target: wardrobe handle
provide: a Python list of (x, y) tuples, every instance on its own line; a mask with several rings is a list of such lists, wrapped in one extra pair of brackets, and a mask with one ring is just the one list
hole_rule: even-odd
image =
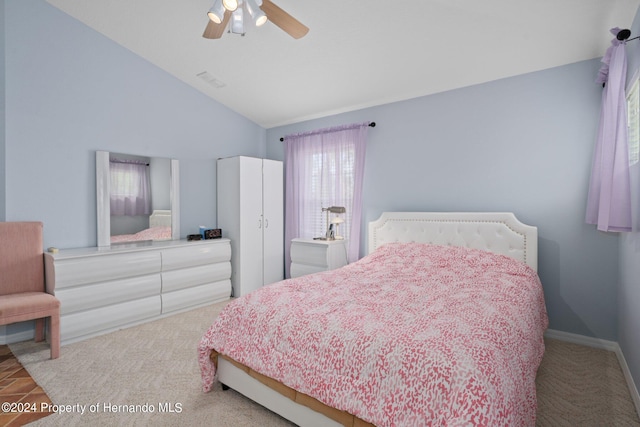
[(258, 228), (261, 229), (262, 227), (262, 219), (259, 219), (258, 222)]
[(264, 224), (265, 228), (268, 228), (269, 225), (268, 220), (269, 219), (264, 219)]

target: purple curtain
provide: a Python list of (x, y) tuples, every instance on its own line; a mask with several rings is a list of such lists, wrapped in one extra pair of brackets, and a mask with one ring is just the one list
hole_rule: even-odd
[(149, 215), (151, 212), (151, 204), (150, 181), (148, 170), (148, 165), (144, 162), (124, 160), (110, 160), (110, 209), (111, 215), (125, 216)]
[(310, 238), (324, 236), (326, 220), (322, 208), (332, 206), (341, 206), (346, 208), (346, 212), (343, 216), (345, 223), (340, 225), (338, 231), (347, 241), (347, 256), (349, 263), (359, 258), (362, 203), (362, 188), (368, 123), (341, 126), (293, 135), (285, 136), (285, 261), (286, 277), (290, 277), (289, 267), (291, 240), (295, 238)]
[[(602, 60), (603, 64), (597, 81), (605, 84), (602, 95), (600, 123), (594, 153), (587, 204), (586, 223), (597, 225), (597, 229), (603, 231), (631, 231), (631, 201), (627, 133), (627, 110), (625, 92), (627, 65), (625, 43), (614, 38)], [(619, 29), (615, 28), (610, 31), (617, 35)]]

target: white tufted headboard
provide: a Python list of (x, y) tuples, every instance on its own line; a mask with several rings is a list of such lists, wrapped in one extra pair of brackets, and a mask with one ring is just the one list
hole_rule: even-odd
[(369, 223), (368, 242), (368, 252), (370, 253), (378, 247), (388, 242), (416, 242), (460, 246), (485, 250), (509, 256), (522, 261), (537, 271), (537, 228), (520, 222), (511, 212), (384, 212), (379, 219)]
[(160, 226), (167, 227), (171, 227), (171, 210), (154, 210), (149, 219), (149, 227), (156, 227)]

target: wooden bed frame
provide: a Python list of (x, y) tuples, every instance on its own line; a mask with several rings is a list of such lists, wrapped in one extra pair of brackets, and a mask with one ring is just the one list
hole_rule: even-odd
[[(384, 212), (379, 219), (371, 222), (368, 227), (368, 253), (388, 242), (416, 242), (467, 247), (484, 250), (509, 256), (524, 262), (537, 271), (537, 228), (520, 222), (513, 213), (503, 212), (492, 213), (488, 212)], [(219, 356), (212, 353), (211, 357), (217, 364), (218, 379), (224, 386), (235, 390), (254, 401), (298, 425), (305, 426), (366, 426), (371, 425), (350, 414), (327, 406), (316, 400), (252, 370), (224, 356)]]

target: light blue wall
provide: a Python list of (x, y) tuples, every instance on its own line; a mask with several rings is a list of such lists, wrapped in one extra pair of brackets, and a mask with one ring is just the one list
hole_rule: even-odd
[(5, 79), (5, 7), (4, 0), (0, 0), (0, 131), (1, 129), (0, 138), (0, 221), (5, 221), (5, 195), (6, 191), (5, 164)]
[[(620, 279), (619, 302), (619, 343), (637, 387), (640, 388), (640, 245), (640, 231), (631, 233), (623, 233), (620, 242)], [(635, 73), (640, 71), (640, 40), (629, 41), (627, 48), (628, 58), (628, 70), (629, 83)], [(640, 163), (632, 166), (632, 184), (636, 221), (640, 221)], [(633, 37), (640, 35), (640, 14), (637, 13), (631, 28)]]
[(5, 29), (2, 33), (6, 43), (4, 62), (6, 101), (6, 133), (3, 141), (6, 145), (6, 182), (1, 186), (0, 195), (6, 203), (6, 220), (38, 220), (44, 222), (44, 245), (62, 248), (96, 246), (95, 151), (100, 150), (180, 159), (181, 185), (181, 236), (197, 232), (199, 224), (216, 225), (215, 187), (215, 158), (240, 154), (258, 156), (263, 154), (265, 133), (264, 129), (207, 97), (42, 0), (5, 0)]
[(512, 211), (524, 222), (537, 226), (539, 230), (539, 272), (544, 287), (551, 328), (611, 340), (617, 340), (618, 236), (601, 233), (584, 223), (585, 205), (592, 152), (598, 117), (601, 88), (593, 82), (600, 66), (597, 59), (466, 88), (273, 129), (267, 130), (267, 153), (270, 158), (283, 158), (283, 148), (279, 138), (287, 134), (352, 122), (375, 121), (378, 126), (369, 130), (363, 201), (364, 222), (371, 221), (387, 210), (464, 211)]

